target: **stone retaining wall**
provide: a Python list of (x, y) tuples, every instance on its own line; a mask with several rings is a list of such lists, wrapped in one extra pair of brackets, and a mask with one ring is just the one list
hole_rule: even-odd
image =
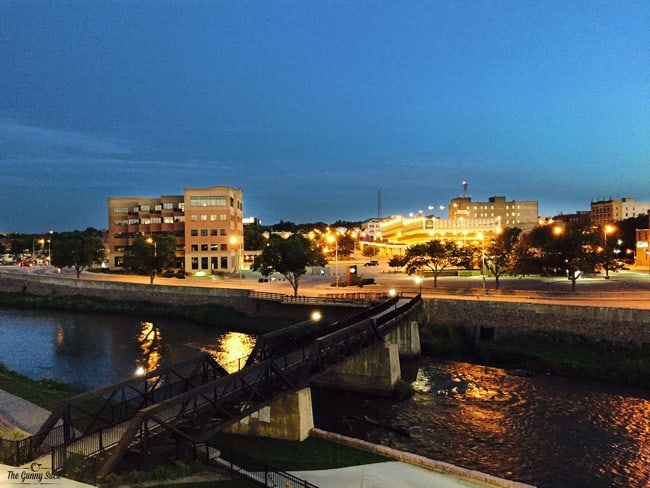
[(589, 306), (516, 302), (503, 302), (480, 300), (460, 300), (436, 298), (424, 300), (420, 318), (421, 322), (439, 325), (456, 325), (461, 326), (473, 334), (481, 327), (494, 328), (495, 337), (533, 331), (554, 332), (563, 332), (581, 335), (596, 339), (603, 339), (620, 342), (633, 343), (650, 343), (650, 310)]
[[(556, 304), (531, 303), (510, 301), (506, 302), (443, 298), (424, 299), (419, 323), (462, 326), (474, 335), (480, 327), (494, 328), (495, 337), (529, 331), (564, 332), (600, 339), (632, 343), (650, 343), (650, 310)], [(183, 305), (195, 305), (209, 303), (225, 306), (253, 316), (285, 317), (300, 321), (308, 318), (314, 305), (288, 305), (251, 299), (248, 290), (206, 286), (173, 286), (158, 284), (153, 285), (40, 275), (12, 275), (2, 273), (0, 277), (0, 291), (21, 292), (25, 285), (27, 293), (41, 295), (81, 295), (116, 300), (146, 301), (156, 303), (173, 303)], [(318, 307), (328, 309), (329, 321), (338, 320), (359, 311), (343, 307)]]
[(108, 300), (145, 302), (187, 305), (215, 304), (233, 309), (254, 317), (263, 317), (284, 318), (297, 322), (309, 319), (315, 308), (320, 309), (326, 321), (331, 322), (344, 319), (361, 310), (341, 305), (286, 304), (272, 301), (249, 298), (249, 290), (219, 286), (190, 286), (186, 285), (174, 286), (159, 284), (128, 283), (119, 281), (108, 281), (60, 276), (36, 275), (14, 275), (0, 272), (0, 291), (19, 293), (25, 288), (26, 293), (44, 296), (81, 296), (98, 297)]
[(125, 301), (145, 301), (155, 303), (172, 303), (184, 305), (196, 305), (208, 303), (218, 304), (248, 313), (253, 313), (255, 306), (252, 300), (248, 300), (248, 290), (213, 287), (173, 286), (143, 284), (71, 278), (56, 276), (32, 275), (27, 274), (19, 276), (3, 274), (0, 277), (0, 290), (11, 292), (21, 292), (26, 285), (25, 293), (46, 296), (52, 295), (101, 297), (108, 300)]

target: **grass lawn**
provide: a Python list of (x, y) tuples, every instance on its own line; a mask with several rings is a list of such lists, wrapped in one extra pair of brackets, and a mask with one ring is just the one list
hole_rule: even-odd
[(391, 460), (383, 456), (339, 444), (320, 438), (311, 437), (301, 442), (284, 440), (219, 433), (212, 439), (215, 443), (231, 447), (236, 450), (256, 459), (263, 461), (277, 469), (285, 471), (296, 471), (330, 469), (383, 462)]
[(65, 399), (80, 393), (80, 391), (73, 389), (62, 383), (50, 380), (34, 380), (26, 376), (8, 369), (0, 363), (0, 389), (6, 391), (31, 402), (45, 409), (52, 411)]

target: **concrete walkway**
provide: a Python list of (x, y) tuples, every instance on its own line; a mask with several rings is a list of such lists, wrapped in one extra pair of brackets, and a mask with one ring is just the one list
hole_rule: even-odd
[(507, 486), (493, 484), (444, 473), (437, 472), (397, 461), (396, 461), (318, 471), (306, 471), (290, 472), (294, 476), (307, 481), (321, 488), (359, 488), (363, 487), (382, 488), (419, 488), (424, 487), (447, 488), (483, 488), (499, 486)]
[[(16, 467), (0, 464), (0, 487), (49, 484), (54, 485), (58, 488), (90, 488), (90, 485), (63, 478), (47, 478), (51, 467), (44, 457), (38, 463), (34, 462), (24, 466)], [(0, 418), (23, 431), (34, 435), (49, 416), (50, 412), (30, 402), (0, 389)]]
[(42, 408), (30, 402), (3, 390), (0, 390), (0, 417), (5, 419), (10, 424), (30, 434), (34, 435), (43, 424), (50, 414), (48, 410)]

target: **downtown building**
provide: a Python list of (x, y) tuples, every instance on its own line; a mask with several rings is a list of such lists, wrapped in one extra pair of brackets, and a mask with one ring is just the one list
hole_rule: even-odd
[(165, 195), (158, 197), (108, 197), (108, 267), (114, 269), (124, 267), (124, 256), (138, 235), (149, 237), (156, 235), (174, 235), (177, 239), (176, 261), (175, 268), (183, 269), (186, 273), (199, 276), (227, 272), (236, 272), (241, 269), (243, 253), (243, 190), (218, 185), (206, 188), (186, 188), (182, 195)]
[(638, 202), (633, 198), (621, 198), (619, 199), (613, 199), (591, 202), (590, 214), (591, 218), (591, 224), (595, 226), (600, 226), (621, 221), (626, 219), (640, 216), (650, 214), (650, 202)]

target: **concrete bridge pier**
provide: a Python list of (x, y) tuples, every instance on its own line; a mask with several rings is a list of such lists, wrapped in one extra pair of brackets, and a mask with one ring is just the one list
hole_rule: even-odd
[(396, 385), (401, 376), (401, 371), (399, 359), (398, 344), (381, 342), (363, 350), (359, 353), (345, 361), (333, 367), (314, 381), (317, 385), (325, 387), (349, 390), (382, 395), (392, 395)]
[(305, 440), (314, 426), (311, 392), (310, 388), (305, 388), (288, 395), (278, 398), (269, 405), (264, 407), (227, 428), (225, 432), (241, 435), (249, 435), (299, 441)]
[(398, 348), (399, 356), (409, 358), (421, 356), (421, 346), (419, 332), (419, 325), (417, 321), (410, 321), (388, 333), (385, 338), (385, 342), (398, 344)]

